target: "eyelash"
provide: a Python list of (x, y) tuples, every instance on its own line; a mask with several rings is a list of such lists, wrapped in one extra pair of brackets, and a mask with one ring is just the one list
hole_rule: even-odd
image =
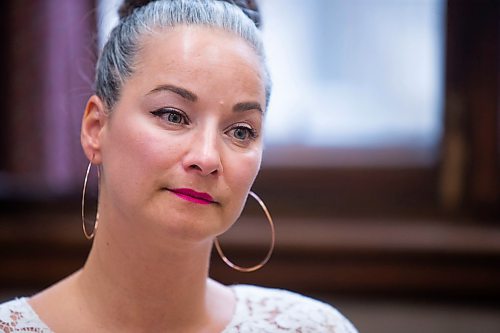
[[(248, 134), (249, 136), (248, 140), (252, 140), (251, 141), (255, 140), (258, 136), (258, 134), (256, 130), (250, 127), (239, 125), (238, 125), (229, 129), (226, 133), (240, 129), (241, 129), (245, 130)], [(248, 139), (239, 139), (233, 136), (236, 140), (241, 141), (245, 141)]]
[[(150, 112), (154, 116), (162, 119), (170, 123), (178, 125), (183, 124), (181, 125), (186, 125), (190, 123), (189, 119), (185, 113), (179, 110), (168, 108), (163, 108)], [(224, 132), (227, 133), (237, 130), (244, 130), (250, 136), (246, 139), (239, 139), (233, 136), (233, 138), (239, 141), (244, 141), (248, 140), (253, 141), (258, 137), (258, 132), (254, 128), (242, 125), (237, 125)], [(176, 115), (181, 117), (181, 122), (174, 122), (168, 119), (168, 115)]]
[[(185, 125), (189, 124), (189, 119), (186, 114), (181, 111), (174, 109), (167, 108), (163, 108), (150, 112), (155, 116), (161, 118), (167, 122), (175, 124), (180, 125), (180, 124)], [(169, 116), (170, 115), (177, 115), (181, 117), (181, 122), (177, 123), (177, 122), (170, 121), (167, 116)]]

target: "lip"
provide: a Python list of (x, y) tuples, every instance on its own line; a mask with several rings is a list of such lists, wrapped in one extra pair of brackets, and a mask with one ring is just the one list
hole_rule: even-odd
[(207, 194), (209, 193), (198, 192), (192, 189), (186, 188), (178, 188), (176, 189), (168, 189), (169, 191), (173, 193), (180, 198), (190, 202), (201, 204), (211, 204), (215, 203), (211, 195)]

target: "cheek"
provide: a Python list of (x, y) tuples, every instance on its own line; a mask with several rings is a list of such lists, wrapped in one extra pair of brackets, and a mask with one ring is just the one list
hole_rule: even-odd
[(230, 162), (231, 163), (230, 170), (228, 177), (233, 178), (232, 182), (236, 184), (235, 186), (240, 188), (241, 191), (248, 192), (252, 185), (259, 171), (260, 167), (262, 152), (260, 149), (256, 149), (243, 154), (237, 158), (232, 158)]
[(105, 169), (109, 169), (108, 175), (114, 178), (112, 183), (123, 191), (129, 186), (138, 187), (142, 185), (151, 185), (147, 178), (172, 165), (174, 160), (177, 158), (175, 143), (171, 140), (165, 140), (161, 132), (153, 128), (139, 119), (135, 119), (135, 121), (123, 122), (118, 126), (113, 127), (109, 132), (107, 145), (103, 155), (103, 164)]
[(233, 158), (229, 169), (225, 169), (227, 183), (231, 190), (232, 196), (231, 200), (235, 213), (235, 219), (240, 214), (245, 204), (247, 197), (260, 168), (261, 156), (261, 151), (258, 150), (244, 155), (239, 158)]

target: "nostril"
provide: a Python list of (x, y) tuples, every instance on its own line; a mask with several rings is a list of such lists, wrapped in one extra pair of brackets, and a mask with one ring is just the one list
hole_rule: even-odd
[(219, 173), (219, 169), (217, 168), (210, 169), (208, 168), (204, 168), (197, 164), (191, 164), (188, 168), (191, 170), (198, 172), (205, 175), (216, 175)]
[(191, 164), (189, 168), (195, 170), (202, 171), (202, 168), (199, 166), (195, 164)]

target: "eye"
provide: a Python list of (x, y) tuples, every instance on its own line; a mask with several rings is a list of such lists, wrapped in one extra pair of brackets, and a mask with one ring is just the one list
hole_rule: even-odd
[(245, 126), (240, 125), (232, 128), (227, 132), (226, 133), (238, 141), (244, 142), (245, 141), (253, 140), (257, 138), (257, 132), (253, 128)]
[(189, 122), (187, 117), (182, 111), (174, 109), (167, 108), (163, 108), (155, 111), (152, 111), (151, 114), (173, 124), (188, 124)]

